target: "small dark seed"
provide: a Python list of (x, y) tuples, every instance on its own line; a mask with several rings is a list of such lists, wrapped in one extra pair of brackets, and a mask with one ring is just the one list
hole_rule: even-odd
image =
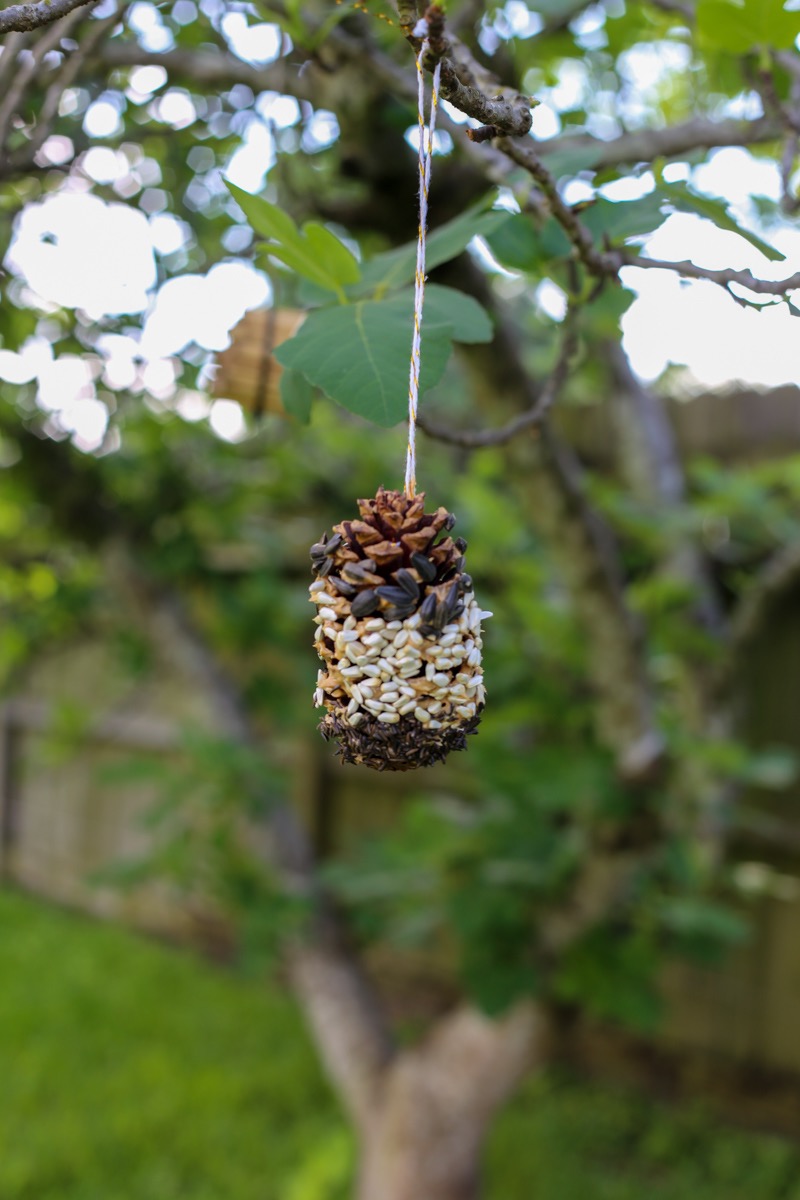
[(419, 586), (413, 576), (408, 570), (401, 568), (393, 576), (402, 589), (404, 589), (408, 596), (415, 601), (419, 600), (420, 592)]
[(424, 582), (428, 583), (433, 582), (436, 576), (436, 565), (424, 555), (418, 552), (414, 552), (410, 557), (411, 566), (417, 570)]
[(422, 623), (431, 623), (435, 616), (437, 604), (437, 599), (435, 593), (431, 592), (425, 599), (419, 609), (420, 616)]
[(342, 579), (331, 574), (328, 578), (328, 582), (334, 587), (337, 592), (346, 597), (352, 597), (356, 595), (358, 590), (353, 584), (346, 582)]
[(374, 590), (367, 589), (362, 591), (355, 597), (351, 603), (351, 612), (354, 617), (359, 618), (367, 616), (376, 611), (379, 605), (379, 600)]
[(402, 621), (414, 611), (414, 606), (411, 602), (409, 605), (401, 606), (391, 605), (384, 610), (382, 614), (386, 619), (391, 621), (398, 620)]
[(385, 586), (380, 586), (375, 589), (377, 595), (388, 603), (397, 605), (401, 607), (406, 607), (411, 601), (408, 592), (401, 587)]
[(468, 547), (467, 541), (462, 537), (458, 537), (454, 543), (456, 548), (461, 554), (465, 553)]
[(363, 577), (368, 568), (364, 562), (346, 562), (342, 568), (342, 576), (346, 579), (355, 583), (359, 583), (363, 581)]

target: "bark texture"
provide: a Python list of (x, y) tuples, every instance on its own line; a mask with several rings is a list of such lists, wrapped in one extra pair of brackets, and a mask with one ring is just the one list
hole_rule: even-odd
[(362, 1160), (356, 1200), (477, 1200), (481, 1185), (480, 1156), (490, 1120), (534, 1062), (545, 1053), (545, 1021), (531, 1003), (523, 1003), (501, 1021), (493, 1021), (470, 1009), (461, 1009), (438, 1023), (431, 1035), (419, 1045), (398, 1054), (385, 1071), (378, 1098), (362, 1130)]

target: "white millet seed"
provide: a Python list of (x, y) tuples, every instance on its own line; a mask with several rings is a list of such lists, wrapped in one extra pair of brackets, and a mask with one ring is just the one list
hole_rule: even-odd
[(385, 621), (381, 618), (373, 618), (365, 622), (364, 628), (369, 631), (374, 632), (385, 628)]
[(355, 629), (357, 624), (356, 618), (351, 614), (344, 620), (344, 630), (350, 630)]
[(337, 615), (335, 611), (327, 606), (319, 609), (318, 615), (324, 620), (329, 621), (337, 621)]
[(410, 635), (406, 629), (401, 629), (395, 636), (393, 644), (398, 650), (403, 647), (404, 647)]

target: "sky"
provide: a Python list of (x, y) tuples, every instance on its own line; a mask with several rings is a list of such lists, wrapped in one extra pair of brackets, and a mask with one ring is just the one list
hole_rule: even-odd
[[(159, 190), (158, 166), (131, 143), (114, 150), (102, 141), (117, 132), (120, 115), (110, 93), (87, 109), (83, 127), (95, 143), (60, 192), (22, 210), (4, 266), (15, 276), (16, 300), (47, 314), (62, 306), (81, 310), (89, 322), (127, 313), (143, 322), (141, 332), (100, 335), (95, 356), (60, 355), (55, 361), (46, 333), (29, 341), (19, 354), (0, 348), (0, 377), (16, 384), (38, 379), (38, 401), (83, 450), (97, 450), (105, 438), (109, 410), (99, 397), (104, 389), (131, 388), (158, 402), (172, 403), (187, 420), (209, 418), (218, 435), (235, 441), (246, 433), (239, 406), (176, 389), (177, 355), (192, 345), (210, 354), (228, 345), (230, 330), (247, 310), (267, 303), (270, 293), (268, 281), (246, 261), (232, 257), (250, 241), (248, 231), (234, 228), (227, 242), (232, 258), (201, 273), (187, 273), (157, 286), (159, 258), (182, 253), (192, 230), (165, 210), (166, 195)], [(637, 296), (622, 322), (623, 342), (635, 370), (648, 382), (657, 379), (669, 365), (682, 366), (685, 389), (720, 388), (737, 381), (766, 387), (800, 382), (800, 321), (782, 305), (760, 313), (740, 306), (716, 284), (681, 280), (671, 272), (624, 268), (621, 279)], [(664, 259), (690, 258), (699, 265), (748, 267), (758, 276), (778, 278), (800, 270), (800, 226), (787, 223), (766, 232), (767, 239), (787, 256), (784, 262), (772, 263), (742, 238), (690, 214), (674, 214), (646, 242), (645, 254)], [(727, 200), (741, 223), (759, 229), (752, 194), (780, 197), (778, 167), (739, 148), (725, 148), (690, 173), (694, 187)], [(295, 100), (267, 92), (257, 101), (257, 115), (241, 121), (241, 143), (227, 165), (225, 176), (250, 192), (260, 191), (275, 160), (275, 132), (297, 125), (301, 115)], [(159, 118), (179, 129), (194, 119), (190, 96), (180, 89), (164, 89), (164, 70), (151, 66), (134, 70), (128, 90), (129, 102), (157, 106)], [(625, 121), (634, 124), (646, 111), (645, 98), (666, 70), (680, 68), (681, 46), (660, 54), (646, 46), (626, 64), (635, 85)], [(247, 61), (268, 62), (278, 54), (281, 43), (274, 25), (247, 26), (242, 13), (222, 19), (231, 48)], [(559, 111), (575, 103), (583, 84), (578, 63), (553, 88), (536, 90), (544, 102), (533, 112), (537, 137), (546, 138), (560, 133)], [(307, 149), (321, 149), (339, 133), (334, 114), (318, 111), (301, 133)], [(165, 49), (160, 18), (151, 3), (134, 4), (132, 18), (153, 50)], [(607, 186), (608, 199), (631, 199), (655, 186), (651, 175)], [(536, 292), (540, 307), (557, 321), (563, 314), (564, 298), (552, 284)], [(65, 137), (52, 137), (41, 149), (46, 161), (66, 161), (72, 154)], [(121, 201), (108, 203), (91, 193), (92, 181), (111, 186)], [(506, 7), (512, 31), (529, 10), (512, 0)], [(569, 203), (583, 198), (588, 186), (576, 180), (564, 194)], [(599, 104), (597, 134), (613, 137), (614, 130)], [(447, 154), (453, 143), (445, 132), (437, 147)], [(689, 178), (689, 167), (674, 164), (675, 177)], [(85, 254), (87, 229), (92, 231), (93, 255)], [(66, 92), (61, 105), (68, 112), (72, 94)], [(139, 194), (139, 209), (123, 203)]]

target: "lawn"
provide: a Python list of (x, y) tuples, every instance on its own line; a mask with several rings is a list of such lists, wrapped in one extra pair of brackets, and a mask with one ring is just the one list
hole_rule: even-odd
[[(110, 927), (53, 909), (14, 892), (0, 894), (0, 1200), (346, 1200), (353, 1159), (352, 1144), (335, 1102), (320, 1073), (299, 1014), (283, 991)], [(800, 1200), (800, 1152), (779, 1140), (723, 1129), (696, 1110), (674, 1112), (617, 1091), (550, 1078), (532, 1082), (498, 1122), (489, 1150), (487, 1200)]]

